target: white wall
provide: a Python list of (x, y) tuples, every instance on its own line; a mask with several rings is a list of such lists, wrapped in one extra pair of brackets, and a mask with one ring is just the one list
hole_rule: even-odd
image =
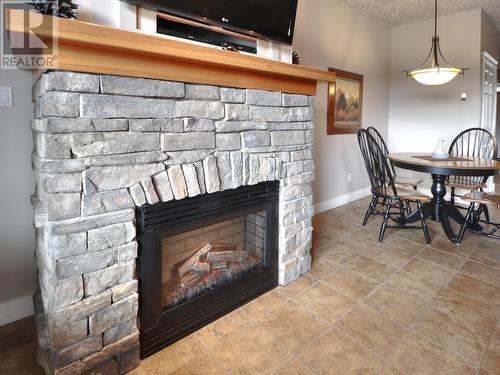
[(33, 115), (33, 104), (31, 100), (32, 73), (13, 70), (0, 70), (0, 86), (13, 86), (13, 108), (0, 107), (0, 195), (1, 199), (0, 229), (0, 325), (29, 315), (33, 312), (31, 297), (35, 289), (36, 281), (36, 267), (34, 257), (34, 231), (32, 223), (32, 210), (30, 199), (34, 186), (31, 165), (32, 137), (29, 122)]
[[(439, 18), (438, 33), (441, 39), (441, 48), (446, 59), (452, 64), (470, 68), (463, 77), (459, 76), (449, 83), (441, 86), (424, 86), (407, 77), (402, 71), (415, 68), (424, 60), (430, 50), (433, 31), (433, 20), (420, 22), (393, 27), (391, 31), (391, 83), (389, 129), (389, 146), (392, 152), (408, 152), (412, 151), (429, 152), (436, 148), (438, 139), (446, 139), (448, 143), (463, 129), (480, 125), (480, 68), (481, 26), (482, 10), (476, 9)], [(461, 92), (466, 92), (468, 96), (467, 101), (460, 101)]]
[(481, 51), (486, 51), (494, 58), (498, 61), (500, 57), (500, 33), (496, 26), (487, 14), (483, 11), (481, 15)]
[[(299, 0), (294, 40), (294, 50), (299, 53), (302, 64), (322, 69), (333, 67), (364, 75), (363, 127), (376, 126), (387, 138), (388, 120), (390, 48), (390, 27), (372, 19), (349, 7), (344, 2), (337, 0)], [(353, 192), (362, 190), (361, 194), (367, 194), (368, 180), (358, 147), (356, 135), (326, 135), (327, 87), (323, 84), (319, 88), (315, 104), (316, 114), (314, 140), (316, 175), (314, 186), (314, 199), (318, 210), (327, 209), (356, 196)], [(346, 173), (352, 173), (352, 182), (347, 184)]]

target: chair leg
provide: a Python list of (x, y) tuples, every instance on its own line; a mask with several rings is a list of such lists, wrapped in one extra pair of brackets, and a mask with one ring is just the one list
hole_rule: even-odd
[(364, 227), (365, 227), (371, 214), (372, 214), (378, 201), (378, 197), (376, 195), (372, 195), (372, 199), (366, 212), (365, 215), (362, 225)]
[(405, 201), (400, 201), (398, 202), (399, 204), (400, 214), (401, 218), (400, 219), (400, 223), (401, 225), (405, 225), (406, 223), (405, 211), (404, 204), (405, 206)]
[(474, 223), (480, 222), (479, 221), (480, 219), (485, 207), (486, 207), (485, 205), (481, 204), (479, 204), (478, 210), (474, 209), (472, 216), (473, 214), (473, 219), (470, 221)]
[(386, 228), (388, 220), (392, 202), (392, 200), (389, 200), (388, 204), (386, 201), (386, 208), (384, 216), (383, 223), (382, 223), (379, 235), (379, 243), (382, 243)]
[(410, 201), (406, 201), (406, 211), (408, 216), (411, 215), (412, 211), (411, 210), (411, 206)]
[(475, 204), (473, 203), (471, 203), (466, 214), (464, 222), (461, 227), (458, 238), (457, 243), (459, 244), (462, 242), (466, 229), (469, 224), (474, 213), (474, 208)]
[(428, 227), (426, 223), (422, 208), (421, 202), (419, 201), (417, 201), (417, 209), (418, 209), (421, 221), (422, 227), (426, 241), (427, 245), (431, 244), (429, 232)]
[(489, 213), (488, 206), (483, 204), (482, 207), (483, 205), (483, 210), (485, 217), (485, 219), (486, 223), (490, 223), (490, 217)]
[(455, 188), (453, 187), (451, 187), (451, 191), (450, 195), (451, 195), (450, 199), (450, 203), (453, 205), (455, 205)]

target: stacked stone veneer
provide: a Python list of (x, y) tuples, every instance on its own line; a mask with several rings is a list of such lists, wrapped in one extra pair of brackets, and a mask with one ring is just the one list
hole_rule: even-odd
[(134, 208), (141, 205), (205, 194), (270, 180), (280, 180), (279, 247), (279, 281), (285, 285), (310, 269), (311, 219), (313, 213), (311, 183), (314, 178), (312, 152), (313, 107), (311, 97), (273, 92), (215, 87), (166, 81), (66, 72), (49, 72), (42, 75), (35, 88), (36, 111), (32, 126), (34, 138), (33, 163), (37, 185), (33, 199), (37, 237), (36, 254), (39, 270), (39, 291), (35, 296), (36, 317), (39, 336), (39, 360), (47, 373), (68, 374), (91, 373), (124, 373), (138, 365), (139, 351), (137, 322), (138, 306), (138, 286), (135, 262), (137, 255)]

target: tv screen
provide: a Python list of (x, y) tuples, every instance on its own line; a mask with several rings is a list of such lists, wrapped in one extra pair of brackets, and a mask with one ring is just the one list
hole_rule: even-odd
[(280, 42), (288, 44), (292, 44), (297, 4), (297, 0), (126, 0), (132, 3), (208, 24), (220, 26), (226, 29), (261, 38)]

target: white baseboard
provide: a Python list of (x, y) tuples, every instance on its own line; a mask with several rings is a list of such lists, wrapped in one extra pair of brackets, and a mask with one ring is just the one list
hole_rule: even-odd
[(369, 187), (350, 193), (331, 199), (327, 201), (316, 203), (314, 206), (314, 211), (316, 215), (320, 213), (343, 205), (365, 197), (371, 195), (371, 189)]
[(4, 325), (29, 316), (33, 314), (33, 303), (32, 296), (26, 296), (4, 303), (0, 304), (0, 326)]

